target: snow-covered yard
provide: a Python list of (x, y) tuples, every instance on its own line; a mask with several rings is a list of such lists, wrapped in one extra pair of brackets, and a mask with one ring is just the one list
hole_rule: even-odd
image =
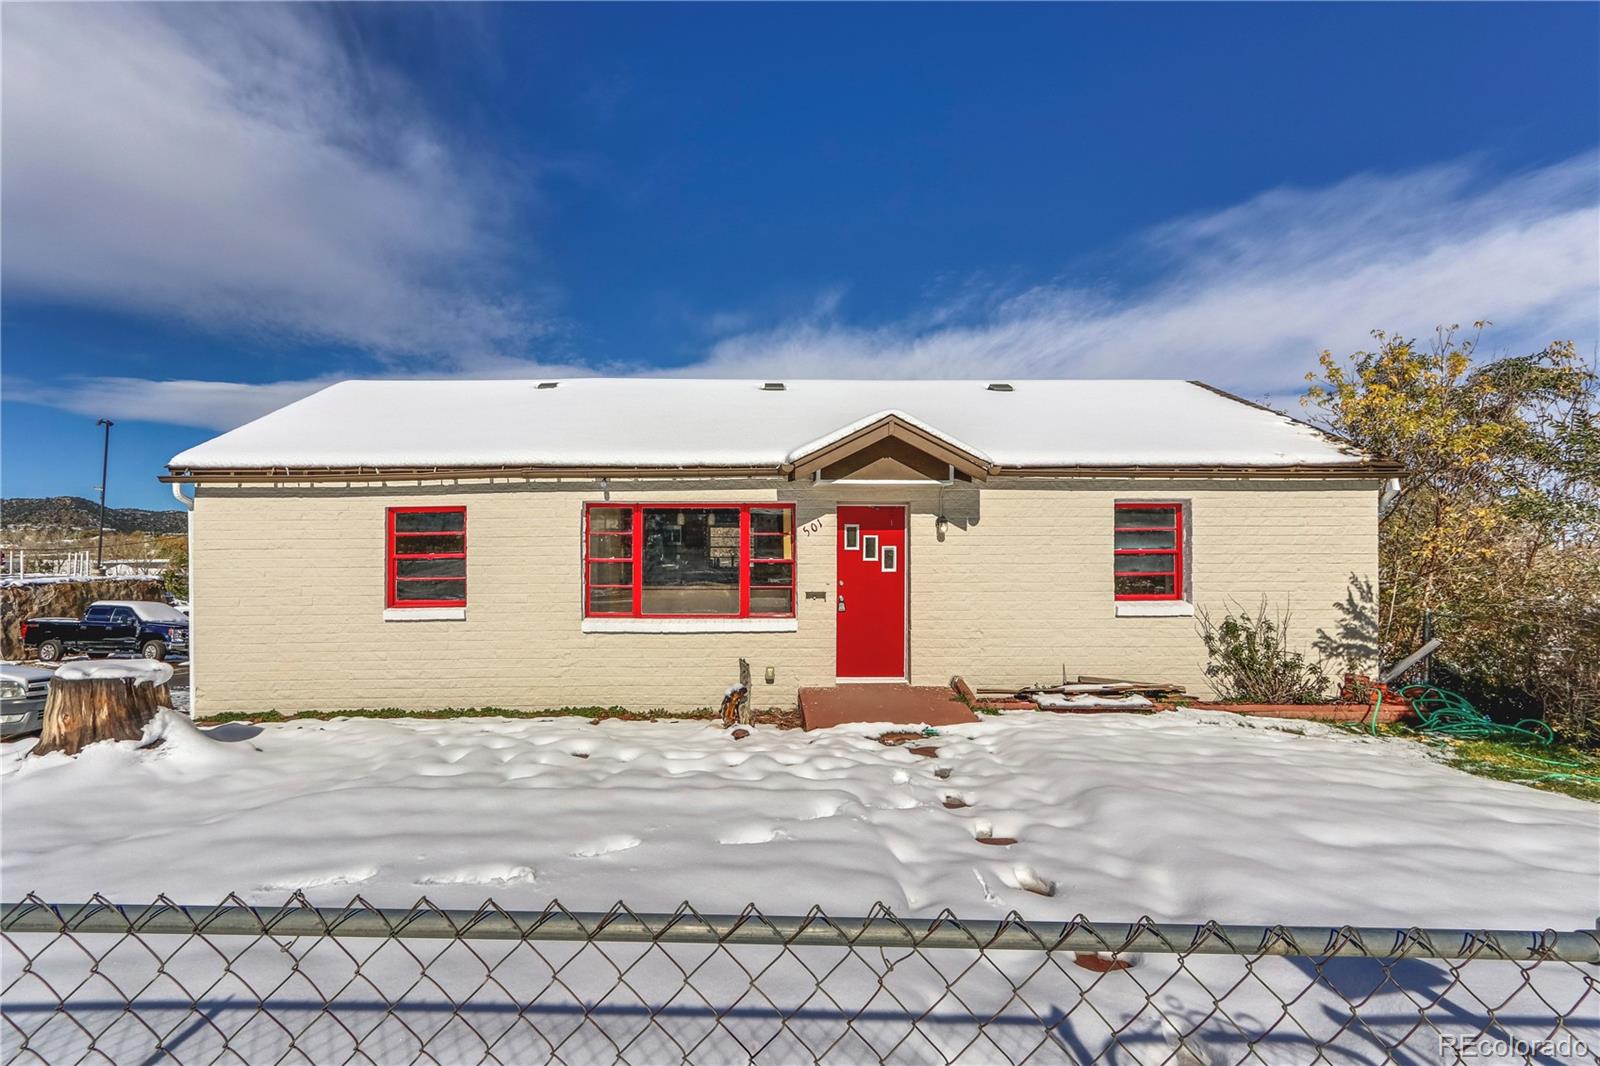
[[(910, 917), (949, 908), (968, 918), (992, 917), (1014, 908), (1031, 917), (1280, 923), (1581, 928), (1594, 924), (1600, 875), (1600, 807), (1451, 770), (1410, 742), (1373, 740), (1321, 727), (1181, 711), (1157, 716), (1016, 714), (941, 731), (932, 758), (877, 743), (869, 726), (807, 734), (759, 727), (741, 741), (705, 723), (555, 720), (350, 720), (196, 729), (172, 717), (162, 746), (98, 745), (77, 757), (23, 758), (31, 740), (5, 745), (1, 774), (4, 895), (73, 900), (97, 892), (132, 902), (163, 893), (188, 902), (214, 902), (231, 892), (266, 903), (303, 888), (317, 902), (345, 902), (357, 893), (380, 905), (406, 905), (425, 895), (439, 905), (537, 907), (556, 897), (573, 909), (600, 909), (621, 898), (638, 909), (666, 910), (685, 899), (708, 911), (755, 903), (770, 913), (798, 913), (816, 903), (838, 914), (859, 914), (877, 900)], [(1009, 847), (979, 843), (978, 837), (1016, 838)], [(1051, 898), (1026, 889), (1053, 881)]]
[[(949, 908), (967, 919), (995, 918), (1014, 908), (1030, 918), (1280, 923), (1581, 928), (1593, 924), (1600, 876), (1600, 809), (1577, 800), (1464, 775), (1405, 742), (1372, 740), (1322, 727), (1195, 713), (1077, 717), (1023, 713), (946, 730), (913, 746), (884, 747), (867, 727), (806, 734), (759, 727), (742, 740), (704, 723), (474, 720), (353, 720), (196, 729), (174, 714), (157, 720), (161, 746), (96, 745), (78, 757), (23, 758), (30, 741), (6, 745), (0, 760), (5, 898), (33, 891), (62, 902), (100, 892), (121, 901), (217, 902), (230, 891), (267, 904), (302, 888), (316, 902), (476, 906), (489, 896), (508, 908), (604, 909), (620, 898), (640, 910), (669, 910), (685, 898), (704, 911), (733, 911), (752, 901), (768, 913), (862, 915), (876, 900), (909, 917)], [(0, 1053), (65, 1061), (97, 1053), (118, 1061), (215, 1061), (480, 1061), (797, 1061), (1226, 1063), (1445, 1061), (1440, 1037), (1577, 1035), (1587, 1062), (1600, 1034), (1588, 1017), (1594, 967), (1478, 961), (1456, 971), (1444, 963), (1152, 955), (1103, 977), (1032, 953), (926, 953), (689, 946), (404, 942), (238, 937), (209, 945), (169, 936), (149, 950), (100, 934), (57, 946), (33, 933), (7, 941), (7, 966), (34, 952), (33, 968), (6, 991)]]

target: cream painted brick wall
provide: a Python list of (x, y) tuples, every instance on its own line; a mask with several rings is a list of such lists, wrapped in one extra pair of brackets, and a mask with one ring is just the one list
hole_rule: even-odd
[[(1111, 594), (1112, 506), (1119, 499), (1183, 500), (1189, 507), (1192, 597), (1215, 610), (1231, 599), (1253, 607), (1262, 596), (1292, 609), (1296, 635), (1308, 645), (1321, 633), (1337, 633), (1352, 585), (1376, 580), (1376, 481), (1040, 481), (1031, 479), (974, 486), (854, 487), (762, 483), (613, 483), (612, 501), (790, 501), (798, 505), (798, 633), (586, 634), (581, 632), (581, 505), (604, 497), (595, 483), (424, 486), (202, 487), (197, 494), (192, 549), (196, 703), (199, 714), (391, 707), (415, 709), (493, 705), (520, 708), (596, 705), (679, 711), (716, 705), (743, 657), (752, 663), (757, 706), (791, 706), (798, 686), (833, 683), (835, 509), (839, 503), (905, 503), (910, 507), (911, 667), (914, 683), (940, 684), (957, 672), (982, 685), (1058, 680), (1062, 672), (1167, 678), (1204, 692), (1203, 653), (1192, 618), (1118, 618)], [(408, 503), (467, 507), (469, 605), (465, 621), (384, 622), (384, 509)], [(941, 537), (934, 522), (941, 511), (950, 519)], [(827, 591), (826, 601), (805, 600), (805, 591)], [(767, 665), (776, 669), (775, 685), (760, 680)]]
[[(1118, 617), (1112, 593), (1113, 509), (1117, 501), (1182, 501), (1187, 509), (1189, 594), (1195, 603), (1216, 613), (1235, 602), (1254, 610), (1264, 594), (1274, 609), (1289, 608), (1294, 638), (1305, 647), (1344, 638), (1343, 624), (1352, 617), (1338, 608), (1352, 597), (1369, 620), (1377, 566), (1377, 482), (1177, 481), (1162, 483), (1141, 480), (998, 484), (981, 490), (947, 491), (946, 512), (951, 519), (943, 544), (934, 537), (934, 515), (913, 512), (913, 674), (918, 683), (935, 683), (959, 672), (978, 684), (1011, 685), (1085, 674), (1178, 681), (1194, 692), (1210, 692), (1204, 674), (1205, 657), (1193, 617)], [(976, 516), (964, 529), (957, 522), (964, 507)]]

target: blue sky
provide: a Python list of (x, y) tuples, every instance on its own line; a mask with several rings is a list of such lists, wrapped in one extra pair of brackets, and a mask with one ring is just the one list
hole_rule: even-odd
[(1553, 5), (424, 6), (6, 5), (3, 11), (3, 262), (0, 266), (0, 486), (6, 495), (91, 494), (99, 478), (97, 416), (116, 419), (109, 502), (132, 507), (171, 502), (154, 478), (174, 452), (340, 377), (680, 373), (708, 375), (1199, 377), (1256, 397), (1291, 398), (1319, 348), (1350, 352), (1378, 327), (1426, 335), (1438, 323), (1493, 319), (1487, 349), (1508, 352), (1571, 336), (1592, 354), (1600, 328), (1600, 5)]

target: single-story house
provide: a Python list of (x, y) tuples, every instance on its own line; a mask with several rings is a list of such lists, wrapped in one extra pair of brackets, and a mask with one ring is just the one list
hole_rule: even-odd
[(191, 510), (192, 664), (196, 712), (378, 708), (622, 706), (641, 711), (714, 707), (747, 659), (756, 707), (792, 705), (799, 687), (875, 683), (945, 684), (956, 673), (982, 683), (1021, 684), (1083, 674), (1168, 680), (1208, 693), (1195, 611), (1266, 602), (1289, 612), (1302, 646), (1368, 657), (1376, 581), (1379, 497), (1397, 469), (1307, 425), (1197, 382), (1162, 380), (917, 381), (599, 379), (343, 381), (174, 457), (167, 478)]

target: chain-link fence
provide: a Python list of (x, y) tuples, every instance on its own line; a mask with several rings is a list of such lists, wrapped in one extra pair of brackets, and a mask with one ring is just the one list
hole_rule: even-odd
[(130, 1063), (675, 1062), (858, 1062), (1274, 1063), (1600, 1062), (1600, 939), (1593, 933), (1103, 923), (898, 917), (879, 905), (862, 917), (701, 913), (686, 905), (669, 914), (572, 912), (555, 903), (539, 911), (372, 907), (315, 908), (298, 895), (282, 907), (249, 906), (234, 897), (215, 907), (23, 901), (0, 910), (0, 1007), (5, 1061)]

